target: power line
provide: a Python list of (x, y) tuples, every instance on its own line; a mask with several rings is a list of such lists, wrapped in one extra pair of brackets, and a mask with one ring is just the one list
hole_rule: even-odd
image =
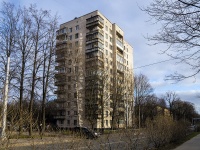
[(174, 58), (166, 60), (163, 61), (160, 61), (155, 63), (149, 64), (142, 66), (134, 68), (135, 69), (137, 69), (150, 66), (158, 64), (172, 60), (176, 59)]
[[(142, 66), (134, 68), (132, 69), (137, 69), (150, 66), (157, 64), (158, 64), (172, 60), (179, 59), (178, 57), (175, 57), (167, 60), (161, 61), (155, 63), (149, 64)], [(182, 57), (185, 58), (183, 57), (190, 56), (190, 55), (189, 53), (188, 55), (180, 56)]]

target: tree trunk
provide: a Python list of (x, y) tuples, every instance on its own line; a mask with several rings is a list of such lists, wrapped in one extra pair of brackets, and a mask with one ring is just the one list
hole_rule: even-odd
[(3, 113), (2, 122), (2, 130), (0, 134), (0, 138), (3, 140), (5, 137), (6, 139), (6, 134), (5, 130), (6, 132), (6, 126), (7, 114), (7, 110), (8, 94), (8, 90), (9, 74), (10, 60), (10, 56), (8, 56), (7, 59), (6, 74), (6, 78), (4, 91), (3, 108), (2, 115)]

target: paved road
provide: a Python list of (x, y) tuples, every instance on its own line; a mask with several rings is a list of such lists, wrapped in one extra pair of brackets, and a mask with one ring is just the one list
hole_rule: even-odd
[(200, 150), (200, 134), (195, 137), (184, 143), (175, 149), (173, 150)]

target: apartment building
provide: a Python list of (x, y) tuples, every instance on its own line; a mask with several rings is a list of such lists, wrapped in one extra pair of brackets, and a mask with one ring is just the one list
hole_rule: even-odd
[(57, 95), (56, 104), (57, 111), (55, 117), (58, 126), (62, 128), (71, 128), (77, 126), (85, 126), (93, 128), (122, 128), (132, 126), (133, 116), (133, 49), (124, 39), (124, 33), (122, 29), (114, 23), (111, 22), (97, 10), (80, 17), (76, 17), (72, 20), (65, 23), (61, 24), (56, 37), (57, 41), (56, 46), (55, 86), (57, 86), (55, 93)]

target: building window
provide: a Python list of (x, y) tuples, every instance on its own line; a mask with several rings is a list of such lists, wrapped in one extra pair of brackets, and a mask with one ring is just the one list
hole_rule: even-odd
[(74, 120), (74, 126), (77, 126), (77, 120)]
[(70, 102), (67, 102), (67, 106), (70, 107)]
[(72, 81), (71, 80), (71, 76), (68, 77), (68, 82)]
[(72, 43), (70, 43), (69, 46), (69, 48), (72, 48)]
[(104, 34), (106, 35), (106, 39), (108, 39), (108, 34)]
[(112, 38), (110, 36), (110, 41), (112, 44)]
[(71, 98), (71, 94), (69, 92), (68, 94), (68, 98)]
[(78, 66), (75, 66), (75, 73), (77, 73), (79, 69)]
[(114, 49), (113, 48), (112, 44), (111, 46), (110, 44), (110, 50)]
[(72, 40), (72, 35), (70, 35), (69, 38), (69, 40)]
[(67, 120), (67, 125), (70, 125), (70, 120)]
[(68, 68), (68, 73), (71, 73), (72, 70), (70, 69), (72, 68)]
[(110, 55), (111, 59), (113, 56), (113, 54), (111, 52)]
[(106, 111), (106, 117), (108, 117), (108, 111)]
[(106, 31), (108, 31), (108, 26), (105, 26)]
[(112, 29), (109, 30), (111, 35), (112, 35)]
[(59, 124), (64, 124), (64, 120), (59, 120)]
[(106, 55), (108, 55), (108, 50), (106, 50)]
[(107, 48), (108, 46), (108, 42), (106, 40), (105, 45)]
[(74, 93), (74, 98), (77, 98), (77, 92)]
[(67, 111), (67, 115), (69, 116), (70, 115), (70, 111)]
[(78, 48), (78, 44), (79, 44), (77, 40), (75, 43), (76, 48), (77, 46)]
[(68, 60), (68, 65), (71, 65), (72, 64), (72, 60)]
[(68, 85), (68, 90), (71, 90), (71, 85)]
[(106, 120), (106, 126), (108, 126), (108, 120)]
[(72, 28), (69, 28), (69, 33), (71, 33), (72, 32)]
[(79, 25), (76, 25), (75, 30), (79, 30)]
[(77, 32), (75, 35), (75, 39), (79, 38), (79, 34)]
[(77, 111), (74, 111), (74, 115), (77, 115)]
[(106, 62), (108, 65), (108, 58), (106, 58)]

